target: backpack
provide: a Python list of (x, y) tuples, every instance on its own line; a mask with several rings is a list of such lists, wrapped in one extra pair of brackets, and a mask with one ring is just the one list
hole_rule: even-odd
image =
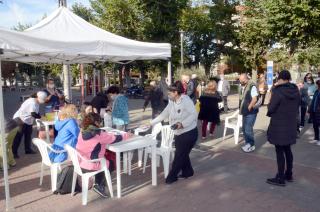
[[(66, 194), (71, 193), (73, 176), (74, 168), (73, 166), (68, 166), (64, 168), (63, 168), (61, 172), (59, 174), (57, 180), (57, 190), (53, 192), (55, 193), (53, 194), (62, 194), (62, 195)], [(79, 185), (78, 179), (75, 187), (75, 192), (81, 192), (81, 188)]]

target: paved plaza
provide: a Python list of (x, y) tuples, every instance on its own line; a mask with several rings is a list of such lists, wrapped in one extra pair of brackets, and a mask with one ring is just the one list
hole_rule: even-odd
[[(293, 146), (294, 160), (294, 172), (295, 182), (287, 183), (287, 187), (276, 187), (265, 183), (266, 178), (274, 177), (276, 170), (276, 165), (274, 147), (266, 141), (266, 132), (269, 120), (266, 116), (266, 106), (262, 106), (255, 125), (256, 151), (252, 153), (244, 153), (240, 150), (243, 140), (241, 135), (239, 145), (235, 145), (233, 135), (229, 132), (226, 140), (222, 141), (222, 136), (224, 121), (217, 127), (213, 138), (209, 138), (205, 140), (200, 139), (196, 147), (191, 153), (192, 161), (196, 174), (192, 178), (181, 180), (171, 185), (164, 184), (163, 167), (158, 167), (158, 186), (151, 186), (151, 172), (149, 163), (145, 175), (135, 162), (133, 166), (132, 175), (123, 174), (122, 181), (123, 195), (121, 199), (113, 198), (101, 199), (93, 190), (89, 191), (88, 206), (81, 206), (81, 194), (72, 197), (68, 195), (55, 195), (51, 193), (49, 169), (46, 170), (43, 185), (39, 187), (40, 163), (40, 154), (34, 155), (26, 155), (21, 151), (21, 158), (17, 160), (17, 166), (9, 171), (11, 199), (16, 211), (92, 211), (151, 211), (179, 212), (196, 211), (228, 211), (232, 212), (241, 211), (245, 212), (270, 211), (293, 212), (320, 211), (318, 200), (320, 196), (320, 147), (309, 143), (313, 138), (312, 126), (308, 123), (303, 130), (297, 144)], [(143, 100), (130, 99), (129, 104), (130, 109), (131, 129), (149, 121), (151, 115), (150, 107), (144, 114), (142, 110)], [(11, 116), (19, 106), (19, 92), (5, 92), (4, 99), (6, 118)], [(4, 193), (3, 176), (1, 171), (0, 188), (0, 211), (4, 211)], [(233, 95), (229, 97), (231, 109), (235, 109), (238, 103), (237, 96)], [(114, 195), (116, 193), (116, 182), (115, 173), (112, 173)], [(222, 120), (228, 115), (232, 114), (232, 110), (227, 114), (222, 114)]]

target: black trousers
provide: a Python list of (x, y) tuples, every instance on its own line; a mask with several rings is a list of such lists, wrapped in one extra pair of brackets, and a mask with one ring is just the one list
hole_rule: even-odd
[(266, 94), (260, 94), (260, 97), (258, 98), (262, 98), (262, 102), (261, 105), (264, 105), (265, 99)]
[[(280, 179), (284, 179), (286, 175), (287, 176), (291, 177), (292, 176), (293, 162), (293, 155), (291, 149), (291, 145), (282, 146), (278, 145), (275, 145), (276, 154), (277, 158), (278, 172), (278, 176)], [(286, 165), (286, 169), (285, 171), (285, 167)]]
[(198, 130), (199, 129), (195, 128), (194, 129), (182, 134), (175, 137), (175, 145), (176, 149), (174, 159), (171, 170), (168, 175), (167, 179), (170, 179), (175, 180), (180, 172), (181, 170), (183, 176), (192, 176), (194, 172), (193, 168), (192, 167), (189, 155), (197, 140), (198, 136)]
[(319, 126), (320, 126), (318, 122), (314, 117), (312, 120), (313, 121), (314, 135), (314, 140), (317, 140), (318, 142), (319, 138)]
[(228, 103), (227, 99), (228, 97), (227, 96), (223, 96), (224, 112), (227, 112), (229, 108), (228, 107)]
[(17, 155), (18, 153), (18, 149), (19, 147), (21, 142), (22, 136), (24, 136), (25, 152), (31, 151), (31, 138), (33, 129), (32, 125), (29, 125), (24, 123), (17, 133), (15, 137), (13, 142), (12, 149), (13, 154)]
[(305, 107), (301, 107), (301, 115), (300, 119), (301, 117), (300, 126), (304, 127), (305, 123), (305, 117), (307, 110), (307, 108)]
[[(105, 174), (104, 172), (101, 172), (95, 175), (95, 184), (97, 184), (101, 186), (105, 186), (106, 185), (106, 181)], [(89, 170), (81, 168), (83, 173), (92, 172), (93, 172), (93, 170)]]

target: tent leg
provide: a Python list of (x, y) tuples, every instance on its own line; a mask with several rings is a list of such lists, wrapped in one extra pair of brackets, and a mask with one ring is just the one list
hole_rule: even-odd
[(84, 89), (85, 84), (83, 83), (85, 83), (84, 80), (84, 69), (83, 64), (80, 64), (81, 81), (81, 104), (83, 103), (85, 98)]
[(3, 168), (5, 187), (6, 206), (6, 211), (8, 211), (13, 208), (10, 207), (10, 194), (9, 190), (8, 173), (7, 156), (5, 140), (5, 129), (4, 122), (5, 124), (4, 117), (3, 100), (2, 83), (1, 78), (2, 80), (1, 71), (1, 58), (0, 61), (0, 86), (1, 84), (0, 93), (0, 112), (1, 116), (0, 117), (0, 121), (1, 143), (3, 159)]
[(71, 84), (70, 74), (69, 65), (64, 64), (63, 67), (63, 72), (64, 80), (63, 84), (64, 88), (64, 94), (67, 100), (71, 103), (72, 101)]
[(93, 76), (92, 89), (93, 89), (92, 94), (93, 97), (96, 96), (96, 68), (94, 64), (93, 71)]
[(167, 76), (168, 80), (168, 84), (171, 85), (172, 83), (172, 73), (171, 60), (169, 60), (168, 63), (168, 72)]

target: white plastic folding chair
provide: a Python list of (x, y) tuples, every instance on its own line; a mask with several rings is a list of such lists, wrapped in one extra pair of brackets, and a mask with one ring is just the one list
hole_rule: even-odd
[[(77, 151), (77, 150), (72, 147), (68, 145), (65, 145), (65, 149), (66, 149), (71, 160), (73, 164), (74, 168), (72, 187), (71, 194), (73, 197), (76, 183), (77, 175), (80, 175), (82, 179), (82, 205), (86, 205), (87, 203), (88, 188), (89, 182), (90, 177), (92, 177), (101, 172), (104, 172), (105, 174), (106, 179), (109, 191), (111, 197), (113, 197), (112, 183), (110, 173), (108, 168), (107, 167), (105, 158), (101, 158), (92, 160), (88, 160), (82, 157)], [(95, 163), (100, 162), (101, 169), (100, 170), (84, 173), (82, 171), (79, 162), (79, 160), (83, 160), (91, 163)]]
[(42, 120), (38, 119), (36, 119), (36, 122), (37, 130), (40, 131), (42, 127), (45, 129), (46, 135), (46, 139), (47, 143), (50, 143), (50, 137), (49, 126), (45, 125)]
[[(172, 145), (174, 138), (174, 133), (170, 126), (168, 125), (166, 125), (161, 127), (161, 143), (160, 147), (157, 147), (156, 152), (157, 156), (161, 156), (162, 158), (164, 170), (164, 175), (166, 178), (169, 172), (170, 162), (171, 154), (173, 157), (173, 149)], [(151, 148), (146, 148), (144, 154), (144, 159), (143, 174), (145, 171), (146, 165), (148, 157), (149, 156), (151, 155)]]
[(52, 191), (55, 191), (56, 189), (57, 181), (58, 169), (61, 170), (61, 164), (63, 163), (52, 163), (49, 157), (49, 153), (48, 149), (53, 152), (59, 154), (67, 151), (63, 150), (59, 151), (53, 149), (50, 144), (43, 140), (38, 138), (35, 138), (32, 140), (35, 145), (36, 145), (40, 152), (42, 159), (41, 166), (40, 181), (40, 185), (42, 185), (43, 178), (44, 166), (45, 165), (50, 167), (51, 175), (51, 183)]
[(223, 137), (223, 141), (225, 138), (228, 127), (230, 129), (233, 129), (234, 133), (235, 144), (238, 144), (239, 140), (240, 129), (242, 126), (242, 115), (239, 114), (239, 110), (238, 110), (235, 112), (230, 116), (226, 117), (225, 122)]

